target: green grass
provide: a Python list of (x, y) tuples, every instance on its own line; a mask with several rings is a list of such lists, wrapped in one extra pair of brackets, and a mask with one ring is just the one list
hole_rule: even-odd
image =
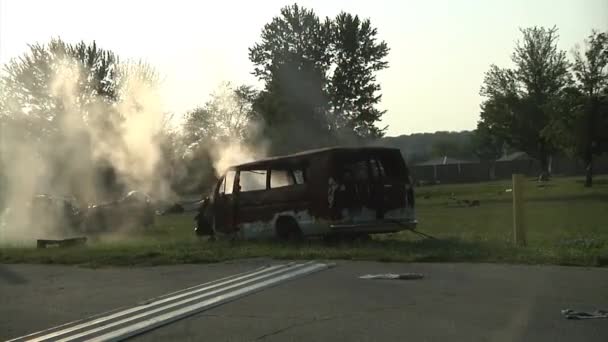
[[(199, 241), (192, 232), (192, 214), (159, 217), (154, 228), (146, 232), (128, 236), (117, 235), (79, 247), (42, 249), (11, 247), (0, 248), (0, 263), (42, 263), (75, 264), (93, 266), (116, 265), (146, 265), (212, 262), (241, 258), (268, 257), (282, 259), (333, 259), (423, 262), (437, 261), (454, 262), (487, 262), (602, 266), (608, 265), (608, 177), (598, 177), (592, 189), (583, 188), (580, 178), (556, 178), (541, 188), (531, 179), (526, 184), (526, 217), (528, 244), (525, 248), (512, 245), (512, 209), (511, 194), (504, 191), (511, 186), (509, 181), (423, 187), (417, 189), (417, 207), (420, 230), (439, 238), (435, 240), (422, 239), (409, 232), (376, 236), (371, 241), (330, 244), (312, 240), (296, 244), (273, 242), (213, 242)], [(459, 199), (480, 200), (480, 207), (460, 207), (449, 199), (452, 195)]]

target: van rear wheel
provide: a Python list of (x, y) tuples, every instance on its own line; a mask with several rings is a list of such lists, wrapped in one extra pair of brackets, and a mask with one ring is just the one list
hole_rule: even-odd
[(302, 239), (302, 233), (296, 221), (292, 217), (286, 216), (282, 216), (277, 219), (276, 226), (276, 234), (279, 239), (285, 241), (297, 241)]

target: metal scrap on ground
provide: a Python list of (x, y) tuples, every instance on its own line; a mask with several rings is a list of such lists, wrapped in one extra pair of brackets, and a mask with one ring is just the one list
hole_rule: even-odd
[(369, 274), (358, 277), (361, 279), (374, 279), (395, 280), (410, 280), (421, 279), (425, 276), (419, 273), (405, 273), (399, 274), (388, 273), (384, 274)]
[(57, 239), (37, 239), (37, 248), (46, 248), (50, 246), (63, 247), (67, 247), (79, 245), (82, 245), (86, 243), (87, 239), (86, 237), (73, 237), (75, 238)]
[(576, 311), (570, 309), (566, 309), (561, 311), (562, 315), (567, 319), (579, 320), (582, 319), (608, 319), (608, 310), (596, 310), (592, 312)]

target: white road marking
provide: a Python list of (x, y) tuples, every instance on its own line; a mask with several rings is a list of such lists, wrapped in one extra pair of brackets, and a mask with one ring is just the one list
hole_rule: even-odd
[(215, 307), (288, 280), (326, 269), (333, 265), (323, 263), (308, 262), (304, 263), (293, 263), (270, 266), (195, 286), (146, 301), (142, 304), (127, 309), (114, 311), (82, 320), (70, 323), (17, 338), (10, 341), (118, 341), (175, 321), (196, 313)]

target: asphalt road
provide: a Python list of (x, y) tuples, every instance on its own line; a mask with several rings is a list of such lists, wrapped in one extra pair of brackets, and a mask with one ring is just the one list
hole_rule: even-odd
[[(482, 264), (416, 264), (357, 262), (338, 262), (336, 267), (270, 288), (138, 336), (133, 340), (148, 341), (343, 341), (595, 341), (608, 341), (608, 319), (588, 320), (565, 320), (560, 313), (561, 309), (589, 310), (608, 309), (608, 269), (546, 266), (517, 266)], [(120, 307), (133, 305), (143, 300), (271, 263), (283, 262), (263, 260), (248, 260), (236, 262), (205, 265), (186, 265), (140, 268), (108, 268), (96, 270), (65, 266), (21, 265), (0, 265), (0, 340), (12, 338)], [(364, 280), (357, 278), (365, 273), (418, 272), (426, 276), (419, 280)]]

